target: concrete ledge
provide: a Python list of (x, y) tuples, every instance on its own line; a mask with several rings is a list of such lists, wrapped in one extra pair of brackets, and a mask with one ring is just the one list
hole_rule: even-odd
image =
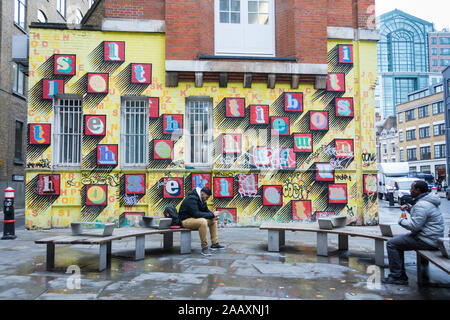
[(103, 20), (102, 25), (102, 31), (109, 31), (132, 32), (142, 32), (165, 33), (165, 20), (149, 20), (127, 19), (114, 19), (108, 18)]
[(335, 39), (352, 40), (357, 41), (361, 40), (366, 41), (379, 41), (380, 35), (378, 30), (358, 28), (356, 31), (354, 28), (348, 27), (327, 27), (327, 35), (328, 39)]
[(380, 34), (378, 30), (367, 29), (363, 29), (359, 28), (358, 31), (358, 40), (371, 41), (379, 41), (380, 39)]
[(187, 60), (166, 60), (165, 66), (167, 72), (233, 72), (256, 73), (283, 74), (313, 74), (326, 75), (328, 72), (328, 64), (311, 64), (297, 63), (275, 62), (235, 61), (209, 61)]
[(354, 29), (350, 27), (327, 27), (327, 37), (330, 39), (342, 39), (353, 40), (354, 38)]

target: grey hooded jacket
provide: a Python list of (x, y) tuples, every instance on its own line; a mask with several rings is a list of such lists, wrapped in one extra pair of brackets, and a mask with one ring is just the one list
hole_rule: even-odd
[(411, 208), (410, 215), (410, 219), (400, 219), (399, 224), (406, 229), (411, 231), (416, 237), (430, 245), (438, 248), (438, 238), (444, 237), (444, 220), (439, 208), (441, 201), (439, 197), (432, 193), (427, 193), (418, 197), (416, 204)]

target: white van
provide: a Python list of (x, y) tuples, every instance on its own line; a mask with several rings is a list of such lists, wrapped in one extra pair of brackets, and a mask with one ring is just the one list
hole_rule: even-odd
[(410, 192), (411, 186), (415, 181), (421, 180), (425, 181), (423, 179), (413, 178), (395, 178), (394, 180), (393, 178), (394, 187), (393, 196), (394, 202), (399, 203), (400, 205), (404, 204), (402, 200), (403, 195), (404, 196), (411, 196)]
[(409, 171), (409, 164), (406, 162), (394, 162), (390, 163), (377, 163), (378, 171), (378, 193), (379, 199), (384, 199), (389, 200), (389, 196), (393, 195), (394, 187), (393, 179), (397, 178), (408, 177)]

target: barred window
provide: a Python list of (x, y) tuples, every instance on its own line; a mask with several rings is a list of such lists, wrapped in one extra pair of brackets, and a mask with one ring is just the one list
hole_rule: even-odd
[(186, 136), (186, 165), (192, 167), (212, 167), (212, 155), (213, 151), (212, 142), (212, 99), (208, 97), (196, 97), (194, 98), (188, 98), (186, 102), (186, 127), (187, 131)]
[(77, 167), (81, 166), (81, 149), (82, 127), (82, 102), (81, 98), (72, 98), (68, 96), (62, 96), (54, 98), (54, 139), (55, 143), (54, 154), (54, 165), (64, 167)]
[(141, 167), (146, 167), (148, 160), (148, 115), (148, 97), (128, 97), (126, 98), (122, 98), (121, 117), (121, 161), (124, 166)]

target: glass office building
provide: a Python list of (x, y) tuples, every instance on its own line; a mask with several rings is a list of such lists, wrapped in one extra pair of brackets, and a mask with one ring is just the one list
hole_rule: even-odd
[(376, 96), (377, 106), (380, 109), (383, 119), (396, 115), (396, 105), (406, 102), (408, 98), (408, 94), (419, 89), (429, 86), (432, 82), (432, 77), (438, 78), (441, 76), (437, 73), (430, 73), (428, 50), (428, 33), (434, 31), (433, 24), (397, 9), (380, 16), (377, 20), (377, 27), (380, 32), (380, 40), (378, 43), (378, 69), (379, 77), (377, 83), (378, 88)]

